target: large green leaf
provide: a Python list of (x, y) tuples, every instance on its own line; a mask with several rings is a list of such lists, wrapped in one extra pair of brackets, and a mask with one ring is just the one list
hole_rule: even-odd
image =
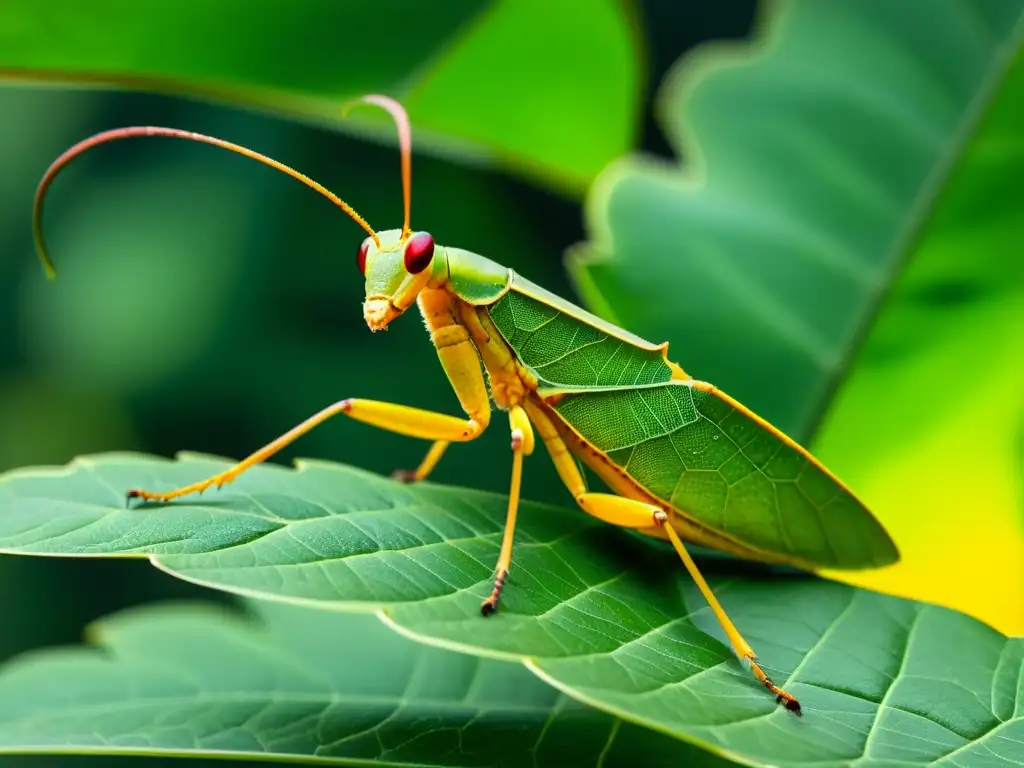
[[(857, 341), (902, 265), (931, 206), (1021, 43), (1021, 0), (911, 0), (895, 3), (885, 0), (776, 0), (765, 4), (760, 45), (726, 49), (712, 44), (684, 60), (662, 85), (660, 104), (666, 136), (686, 162), (683, 166), (634, 157), (610, 166), (596, 181), (588, 200), (588, 223), (593, 239), (569, 261), (588, 300), (644, 337), (675, 340), (674, 354), (693, 375), (714, 381), (798, 440), (809, 437), (846, 370)], [(651, 300), (651, 286), (668, 287), (671, 293)]]
[(579, 194), (606, 163), (633, 147), (639, 106), (641, 67), (639, 45), (626, 6), (617, 0), (592, 0), (583, 14), (573, 7), (536, 0), (367, 0), (333, 3), (310, 0), (254, 8), (241, 0), (212, 3), (196, 0), (157, 5), (116, 0), (96, 0), (83, 15), (76, 0), (37, 3), (30, 0), (11, 0), (0, 5), (0, 77), (109, 85), (196, 96), (282, 114), (346, 130), (368, 130), (390, 142), (394, 129), (374, 115), (353, 114), (352, 122), (342, 124), (341, 104), (362, 93), (384, 91), (406, 101), (416, 128), (417, 146), (456, 152), (459, 157), (495, 160), (566, 191)]
[(960, 766), (1024, 760), (1024, 640), (1012, 640), (961, 614), (805, 576), (751, 575), (746, 565), (726, 562), (707, 568), (727, 610), (777, 679), (802, 700), (806, 715), (798, 719), (776, 705), (724, 646), (721, 629), (671, 551), (593, 520), (578, 511), (526, 503), (521, 511), (514, 566), (499, 614), (486, 620), (479, 615), (479, 602), (490, 590), (505, 511), (503, 497), (465, 489), (402, 485), (359, 470), (328, 463), (305, 463), (298, 472), (268, 465), (257, 466), (221, 491), (196, 500), (126, 510), (123, 490), (129, 487), (169, 488), (227, 467), (226, 462), (194, 456), (175, 462), (123, 455), (81, 458), (66, 468), (21, 470), (0, 478), (0, 552), (72, 556), (149, 556), (156, 566), (185, 579), (232, 592), (334, 609), (377, 610), (387, 623), (416, 639), (470, 653), (526, 660), (530, 668), (569, 695), (632, 721), (756, 764), (923, 764), (946, 757)]
[(573, 765), (677, 765), (726, 766), (726, 761), (568, 700), (515, 664), (480, 659), (417, 645), (390, 632), (372, 617), (317, 611), (278, 604), (251, 602), (257, 620), (208, 606), (166, 605), (126, 611), (90, 626), (88, 637), (98, 648), (46, 649), (0, 666), (0, 753), (66, 753), (201, 756), (348, 765), (485, 766), (561, 766), (571, 757)]
[[(935, 208), (904, 273), (895, 285), (850, 374), (835, 400), (816, 440), (816, 453), (842, 474), (887, 521), (890, 533), (901, 543), (903, 567), (848, 579), (856, 583), (934, 601), (971, 613), (1009, 634), (1024, 634), (1024, 355), (1020, 354), (1024, 319), (1024, 249), (1021, 242), (1024, 199), (1024, 57), (1019, 51), (995, 102)], [(981, 553), (966, 571), (948, 566), (965, 552)], [(967, 385), (968, 396), (950, 397), (950, 382), (959, 378)]]
[[(852, 368), (855, 376), (836, 404), (819, 454), (853, 488), (894, 535), (903, 557), (899, 568), (839, 578), (967, 611), (1008, 632), (1024, 632), (1024, 531), (1021, 527), (1021, 470), (1015, 449), (1024, 410), (1024, 367), (1019, 348), (1024, 287), (1019, 228), (1023, 216), (1021, 123), (1024, 100), (1024, 5), (1018, 0), (916, 0), (894, 3), (884, 0), (781, 0), (767, 4), (759, 45), (726, 51), (712, 46), (681, 64), (663, 86), (660, 105), (667, 136), (684, 159), (682, 166), (637, 158), (615, 164), (599, 177), (588, 202), (591, 239), (568, 262), (582, 292), (595, 309), (651, 340), (673, 340), (673, 357), (693, 376), (713, 382), (797, 439), (808, 442)], [(947, 566), (967, 541), (987, 555), (969, 573)], [(952, 395), (951, 381), (971, 381), (969, 395)], [(972, 531), (964, 534), (964, 510), (970, 510)], [(884, 299), (880, 326), (871, 329)]]

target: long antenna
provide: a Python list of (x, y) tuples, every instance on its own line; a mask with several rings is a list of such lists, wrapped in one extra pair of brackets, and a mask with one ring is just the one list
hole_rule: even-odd
[(411, 234), (410, 224), (411, 204), (411, 131), (410, 122), (406, 111), (400, 103), (392, 98), (383, 95), (371, 94), (360, 97), (357, 101), (374, 105), (383, 108), (390, 114), (396, 125), (398, 135), (401, 159), (404, 207), (404, 220), (401, 237), (403, 241)]
[(67, 150), (50, 165), (37, 187), (33, 212), (33, 231), (37, 252), (49, 277), (56, 277), (55, 267), (46, 250), (42, 229), (42, 213), (45, 194), (59, 172), (75, 158), (91, 148), (107, 142), (128, 138), (157, 136), (191, 140), (227, 149), (260, 162), (281, 171), (305, 184), (331, 200), (362, 227), (380, 247), (378, 236), (370, 226), (354, 209), (325, 187), (301, 173), (273, 159), (242, 146), (213, 137), (180, 129), (150, 126), (135, 126), (104, 131), (83, 140)]

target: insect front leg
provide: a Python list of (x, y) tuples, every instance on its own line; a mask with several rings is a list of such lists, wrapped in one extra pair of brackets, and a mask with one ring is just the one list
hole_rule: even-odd
[(237, 478), (245, 470), (267, 459), (298, 438), (333, 416), (343, 414), (360, 421), (407, 436), (445, 442), (464, 442), (477, 438), (487, 425), (474, 419), (468, 420), (408, 406), (363, 399), (346, 399), (333, 404), (314, 415), (227, 470), (195, 483), (165, 492), (132, 489), (127, 492), (127, 498), (140, 498), (146, 501), (167, 501), (189, 494), (202, 492), (212, 486), (221, 487)]
[(462, 419), (448, 415), (403, 405), (364, 399), (346, 399), (327, 407), (229, 469), (199, 482), (166, 492), (156, 492), (138, 489), (128, 490), (127, 497), (158, 501), (168, 501), (187, 494), (200, 493), (211, 486), (220, 487), (234, 479), (248, 468), (265, 460), (313, 428), (339, 413), (359, 421), (406, 436), (434, 441), (433, 446), (419, 469), (412, 473), (415, 479), (421, 479), (434, 466), (449, 443), (470, 441), (482, 434), (490, 422), (491, 409), (482, 369), (476, 351), (465, 328), (457, 323), (452, 313), (441, 310), (426, 316), (440, 361), (468, 418)]
[(413, 483), (424, 479), (434, 470), (450, 443), (446, 441), (439, 440), (434, 442), (424, 458), (415, 470), (404, 469), (400, 468), (393, 471), (392, 478), (404, 483)]
[[(490, 402), (477, 349), (469, 331), (460, 320), (457, 307), (451, 296), (444, 291), (427, 289), (421, 292), (417, 300), (417, 304), (426, 323), (443, 369), (466, 414), (480, 426), (480, 433), (488, 425), (491, 413)], [(436, 466), (451, 441), (438, 438), (415, 470), (397, 469), (392, 473), (392, 477), (403, 482), (414, 482), (425, 479)]]

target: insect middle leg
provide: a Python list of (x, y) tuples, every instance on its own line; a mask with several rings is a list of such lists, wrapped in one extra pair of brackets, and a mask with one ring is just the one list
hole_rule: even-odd
[(528, 411), (554, 462), (559, 475), (583, 511), (599, 519), (620, 527), (638, 529), (649, 529), (655, 526), (662, 528), (724, 630), (735, 653), (751, 670), (759, 682), (775, 695), (777, 701), (796, 714), (801, 714), (801, 707), (796, 698), (773, 683), (758, 664), (754, 650), (739, 632), (712, 591), (672, 525), (667, 512), (654, 505), (612, 494), (588, 492), (584, 480), (575, 460), (548, 417), (537, 408), (528, 404)]
[(511, 566), (515, 528), (520, 497), (523, 457), (532, 454), (534, 447), (534, 433), (527, 415), (521, 406), (513, 406), (509, 411), (509, 419), (513, 457), (513, 463), (506, 521), (498, 560), (495, 569), (495, 584), (490, 596), (481, 604), (481, 612), (485, 617), (496, 610), (500, 595)]

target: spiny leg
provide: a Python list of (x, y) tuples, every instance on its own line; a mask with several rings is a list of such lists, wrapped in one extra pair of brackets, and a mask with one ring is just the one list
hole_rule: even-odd
[(333, 416), (341, 413), (359, 421), (407, 436), (444, 442), (464, 442), (477, 438), (486, 427), (473, 419), (465, 419), (407, 406), (363, 399), (345, 399), (325, 408), (227, 470), (195, 483), (166, 492), (153, 492), (134, 488), (127, 492), (128, 499), (139, 498), (149, 501), (167, 501), (192, 493), (200, 493), (215, 484), (218, 488), (232, 481), (248, 468), (265, 460), (298, 438)]
[(527, 415), (521, 406), (513, 406), (508, 413), (511, 432), (513, 457), (511, 483), (507, 516), (499, 557), (495, 570), (495, 584), (491, 594), (481, 605), (481, 612), (485, 617), (496, 611), (501, 592), (511, 565), (515, 527), (520, 496), (523, 457), (532, 453), (534, 448), (534, 434)]
[(587, 492), (583, 478), (573, 457), (548, 417), (535, 406), (527, 402), (527, 409), (550, 454), (560, 476), (583, 510), (594, 517), (620, 527), (640, 529), (651, 527), (652, 522), (663, 529), (725, 631), (735, 653), (750, 667), (758, 681), (774, 694), (778, 703), (783, 703), (787, 709), (799, 715), (802, 710), (797, 699), (774, 684), (756, 662), (756, 653), (738, 631), (723, 609), (672, 526), (665, 511), (653, 505), (611, 494)]

